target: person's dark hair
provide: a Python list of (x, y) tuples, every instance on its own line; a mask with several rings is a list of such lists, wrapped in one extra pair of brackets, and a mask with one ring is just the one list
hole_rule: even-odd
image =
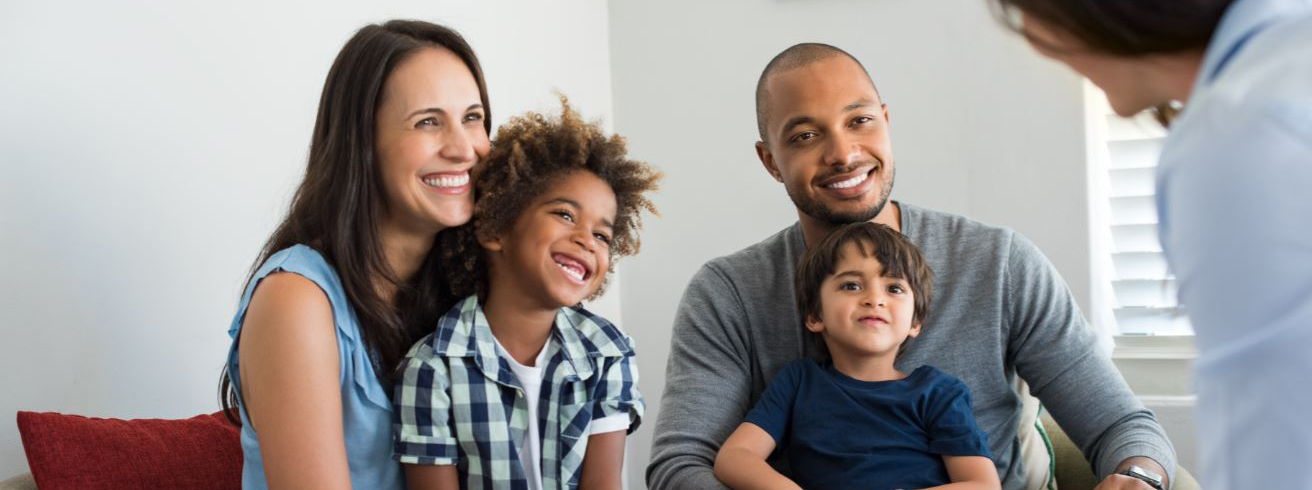
[[(990, 4), (995, 17), (1010, 29), (1026, 37), (1032, 43), (1057, 52), (1062, 50), (1030, 35), (1021, 24), (1021, 12), (1055, 29), (1071, 36), (1091, 51), (1116, 56), (1133, 57), (1160, 54), (1170, 54), (1205, 49), (1216, 30), (1224, 13), (1234, 0), (991, 0)], [(1159, 120), (1166, 124), (1179, 111), (1178, 107), (1164, 104), (1153, 109)]]
[(562, 178), (580, 171), (590, 172), (608, 184), (616, 196), (617, 208), (609, 251), (612, 264), (602, 285), (591, 297), (596, 297), (604, 291), (616, 258), (638, 253), (640, 243), (637, 232), (641, 227), (640, 211), (656, 212), (654, 205), (644, 194), (656, 189), (662, 174), (645, 163), (627, 158), (626, 139), (617, 135), (606, 136), (597, 124), (583, 121), (563, 95), (561, 116), (552, 118), (533, 112), (512, 119), (498, 130), (488, 158), (475, 169), (475, 205), (471, 221), (442, 236), (440, 247), (449, 271), (447, 278), (452, 292), (459, 298), (476, 294), (487, 297), (489, 274), (485, 251), (480, 243), (500, 236), (510, 230), (529, 205)]
[[(844, 250), (848, 244), (854, 245), (863, 256), (875, 258), (881, 264), (884, 277), (900, 278), (906, 281), (913, 294), (913, 325), (923, 325), (933, 296), (933, 272), (917, 247), (900, 233), (884, 225), (868, 222), (858, 222), (839, 227), (806, 251), (797, 265), (795, 277), (795, 292), (799, 310), (804, 320), (822, 318), (821, 287), (824, 281), (835, 273)], [(817, 333), (816, 340), (823, 348), (823, 341)]]
[[(326, 76), (313, 131), (305, 175), (293, 198), (289, 212), (261, 250), (247, 281), (271, 254), (297, 244), (311, 245), (332, 265), (359, 320), (362, 340), (382, 384), (390, 389), (394, 367), (412, 344), (431, 330), (454, 299), (447, 289), (436, 246), (430, 252), (412, 278), (398, 278), (385, 262), (378, 229), (386, 211), (375, 144), (376, 113), (388, 75), (410, 55), (425, 47), (440, 47), (455, 53), (469, 69), (477, 84), (484, 113), (484, 129), (491, 133), (491, 113), (483, 72), (474, 51), (458, 32), (440, 25), (414, 20), (396, 20), (362, 27), (341, 49)], [(238, 424), (237, 394), (225, 370), (220, 381), (220, 402), (229, 419)], [(395, 299), (390, 304), (380, 293), (380, 280), (395, 290)]]
[[(1166, 54), (1205, 49), (1216, 29), (1224, 12), (1234, 0), (990, 0), (995, 17), (1019, 34), (1027, 36), (1017, 14), (1021, 12), (1072, 36), (1093, 51), (1120, 56), (1138, 56), (1154, 54)], [(1030, 41), (1041, 44), (1040, 40), (1030, 38)]]
[(769, 93), (767, 87), (769, 78), (775, 73), (803, 67), (838, 56), (846, 57), (858, 65), (866, 75), (878, 96), (878, 90), (864, 65), (852, 55), (841, 49), (831, 45), (820, 43), (798, 43), (784, 50), (771, 59), (763, 70), (758, 80), (755, 93), (756, 113), (759, 134), (762, 142), (768, 142), (767, 125), (769, 114)]

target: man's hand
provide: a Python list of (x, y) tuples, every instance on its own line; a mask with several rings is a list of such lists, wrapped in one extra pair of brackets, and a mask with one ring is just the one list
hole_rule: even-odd
[(1152, 486), (1141, 480), (1136, 478), (1120, 474), (1131, 466), (1137, 466), (1162, 476), (1162, 484), (1164, 489), (1170, 489), (1167, 473), (1161, 465), (1151, 458), (1138, 456), (1125, 459), (1116, 469), (1116, 473), (1108, 476), (1093, 490), (1155, 490)]

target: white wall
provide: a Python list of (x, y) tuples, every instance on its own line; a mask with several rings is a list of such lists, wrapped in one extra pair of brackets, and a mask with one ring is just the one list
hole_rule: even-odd
[(1194, 415), (1196, 400), (1193, 366), (1198, 356), (1191, 337), (1160, 336), (1156, 337), (1122, 337), (1117, 339), (1117, 344), (1112, 356), (1114, 362), (1146, 407), (1155, 412), (1175, 446), (1180, 465), (1191, 470), (1196, 476), (1199, 472), (1196, 442), (1196, 427)]
[[(229, 343), (226, 332), (246, 270), (283, 212), (303, 168), (321, 83), (339, 47), (363, 24), (399, 17), (445, 22), (464, 33), (484, 61), (495, 125), (527, 109), (553, 110), (557, 106), (552, 88), (560, 88), (586, 116), (612, 119), (606, 5), (603, 0), (536, 2), (297, 2), (6, 2), (0, 9), (0, 271), (0, 374), (0, 479), (27, 469), (12, 417), (16, 410), (55, 411), (105, 417), (185, 417), (217, 410), (217, 383)], [(617, 294), (600, 309), (618, 317)]]
[(648, 417), (631, 447), (634, 461), (646, 461), (661, 397), (673, 313), (690, 276), (707, 260), (757, 242), (796, 220), (795, 212), (781, 185), (771, 180), (755, 158), (754, 86), (761, 70), (770, 58), (794, 42), (823, 41), (850, 51), (868, 67), (891, 110), (893, 147), (898, 173), (893, 198), (1012, 227), (1028, 236), (1051, 258), (1083, 304), (1087, 304), (1089, 272), (1082, 86), (1078, 78), (1033, 54), (1019, 38), (1005, 31), (990, 18), (983, 0), (718, 0), (713, 2), (676, 0), (660, 2), (612, 2), (610, 11), (616, 131), (631, 138), (632, 153), (664, 169), (667, 176), (657, 202), (664, 217), (648, 221), (641, 255), (626, 261), (623, 296), (625, 328), (637, 339)]

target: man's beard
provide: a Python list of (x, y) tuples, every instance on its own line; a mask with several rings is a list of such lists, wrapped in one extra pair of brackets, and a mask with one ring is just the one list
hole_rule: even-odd
[[(812, 199), (804, 193), (798, 192), (786, 188), (790, 197), (796, 206), (801, 212), (814, 219), (832, 226), (839, 226), (852, 223), (871, 221), (880, 213), (888, 201), (895, 178), (895, 166), (889, 165), (888, 177), (878, 191), (879, 195), (876, 202), (868, 208), (845, 212), (833, 210), (828, 208), (818, 200)], [(888, 163), (880, 163), (881, 167)], [(873, 174), (870, 178), (874, 178)]]

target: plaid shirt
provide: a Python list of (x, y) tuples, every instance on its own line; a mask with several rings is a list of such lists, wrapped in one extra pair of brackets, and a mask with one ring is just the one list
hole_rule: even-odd
[[(519, 441), (523, 441), (529, 415), (523, 390), (506, 360), (497, 355), (494, 338), (476, 297), (469, 297), (443, 316), (435, 332), (417, 343), (407, 354), (399, 384), (394, 391), (395, 458), (406, 464), (457, 465), (463, 489), (528, 489), (524, 469), (519, 461)], [(631, 339), (608, 321), (581, 308), (561, 308), (551, 332), (538, 405), (542, 463), (542, 489), (546, 490), (578, 487), (590, 420), (626, 413), (631, 416), (630, 433), (638, 426), (645, 405), (637, 389), (637, 373)]]

